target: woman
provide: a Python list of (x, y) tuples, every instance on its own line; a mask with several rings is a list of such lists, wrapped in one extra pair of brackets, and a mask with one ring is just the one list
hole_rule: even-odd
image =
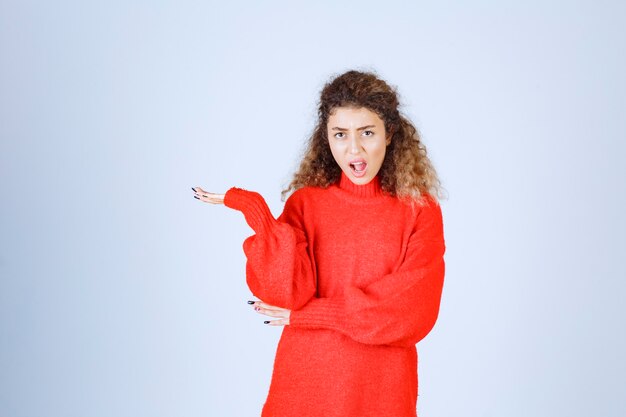
[(398, 110), (399, 103), (395, 89), (372, 73), (348, 71), (327, 83), (321, 92), (317, 124), (298, 170), (283, 195), (295, 189), (287, 200), (282, 214), (275, 220), (262, 196), (255, 192), (233, 187), (224, 194), (209, 193), (195, 186), (193, 196), (205, 202), (220, 204), (241, 211), (255, 233), (244, 241), (243, 248), (247, 258), (246, 278), (250, 291), (261, 300), (252, 303), (257, 312), (277, 319), (264, 323), (284, 326), (277, 349), (268, 396), (262, 411), (262, 417), (377, 416), (415, 417), (418, 385), (416, 344), (430, 332), (437, 318), (443, 286), (445, 249), (441, 209), (435, 196), (440, 194), (440, 183), (416, 129)]

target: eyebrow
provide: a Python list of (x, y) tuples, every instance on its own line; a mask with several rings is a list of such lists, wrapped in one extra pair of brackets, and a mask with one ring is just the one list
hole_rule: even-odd
[[(357, 128), (357, 130), (363, 130), (369, 128), (375, 128), (375, 126), (373, 125), (368, 125), (366, 126), (365, 126)], [(338, 127), (333, 127), (331, 130), (347, 131), (349, 129)]]

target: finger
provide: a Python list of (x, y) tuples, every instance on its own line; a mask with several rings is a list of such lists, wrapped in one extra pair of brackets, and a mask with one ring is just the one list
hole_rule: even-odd
[(205, 196), (202, 195), (198, 196), (194, 196), (194, 198), (207, 203), (216, 204), (223, 204), (223, 198), (217, 198), (209, 196)]
[(194, 187), (191, 187), (195, 195), (199, 196), (203, 195), (207, 193), (207, 191), (198, 186)]
[(206, 197), (210, 195), (219, 195), (221, 194), (209, 192), (205, 190), (198, 186), (194, 187), (191, 187), (192, 191), (197, 195)]
[(288, 317), (288, 312), (276, 310), (270, 310), (262, 308), (258, 308), (260, 309), (256, 311), (260, 314), (266, 315), (271, 317), (275, 317), (284, 318)]
[(208, 193), (203, 195), (202, 196), (201, 194), (199, 199), (206, 202), (214, 204), (223, 204), (224, 199), (224, 195), (222, 194)]
[(208, 192), (203, 190), (199, 187), (192, 187), (192, 190), (194, 190), (194, 197), (204, 202), (215, 204), (223, 204), (225, 194), (221, 194)]
[(291, 312), (290, 310), (272, 310), (258, 306), (255, 306), (254, 309), (257, 313), (272, 317), (288, 317)]
[(288, 324), (288, 323), (285, 319), (282, 319), (278, 320), (264, 321), (265, 324), (272, 326), (279, 326)]
[(261, 307), (265, 309), (271, 310), (284, 311), (288, 311), (287, 309), (276, 306), (273, 306), (263, 302), (258, 302), (254, 304), (256, 304)]
[(280, 307), (271, 305), (261, 300), (258, 300), (254, 301), (249, 301), (249, 304), (252, 304), (253, 308), (258, 311), (258, 308), (262, 308), (272, 310), (283, 310), (287, 311), (289, 310)]
[(284, 309), (269, 309), (258, 306), (254, 306), (254, 310), (259, 313), (275, 317), (289, 317), (290, 313), (290, 310)]

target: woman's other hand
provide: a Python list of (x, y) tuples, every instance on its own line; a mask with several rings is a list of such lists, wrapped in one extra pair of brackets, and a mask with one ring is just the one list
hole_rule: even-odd
[(278, 320), (266, 321), (263, 323), (275, 326), (282, 325), (289, 325), (289, 319), (291, 310), (270, 305), (260, 300), (256, 301), (248, 301), (249, 305), (250, 303), (258, 313), (270, 316), (279, 318)]
[(199, 187), (191, 187), (194, 192), (194, 198), (198, 199), (204, 202), (215, 204), (224, 204), (224, 198), (225, 194), (220, 194), (208, 192)]

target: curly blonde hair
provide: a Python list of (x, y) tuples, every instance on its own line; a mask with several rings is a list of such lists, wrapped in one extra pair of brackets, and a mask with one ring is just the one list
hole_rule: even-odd
[(400, 114), (398, 95), (395, 87), (391, 87), (374, 73), (350, 70), (327, 82), (321, 92), (318, 111), (318, 120), (313, 132), (309, 138), (299, 166), (287, 188), (281, 190), (281, 198), (283, 202), (287, 194), (305, 186), (316, 186), (325, 188), (339, 180), (341, 175), (341, 169), (332, 155), (327, 136), (327, 125), (329, 117), (337, 107), (366, 108), (374, 112), (383, 120), (386, 133), (392, 135), (391, 142), (387, 147), (382, 165), (378, 173), (382, 190), (407, 202), (423, 205), (427, 194), (435, 198), (442, 198), (441, 183), (433, 166), (427, 155), (427, 150), (422, 142), (417, 128), (404, 116)]

